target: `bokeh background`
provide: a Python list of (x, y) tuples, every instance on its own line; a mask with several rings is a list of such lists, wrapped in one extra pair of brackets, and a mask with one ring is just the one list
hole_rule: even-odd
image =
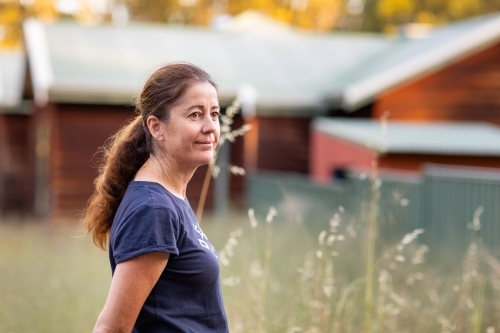
[(500, 332), (500, 208), (500, 0), (358, 0), (224, 1), (192, 0), (164, 1), (4, 0), (0, 2), (0, 332), (90, 332), (103, 305), (111, 279), (106, 252), (99, 251), (78, 225), (101, 160), (100, 148), (111, 135), (134, 116), (134, 102), (144, 81), (155, 68), (172, 61), (189, 61), (206, 69), (218, 81), (224, 143), (219, 149), (215, 166), (199, 167), (188, 187), (188, 198), (211, 242), (219, 249), (224, 296), (231, 332)]

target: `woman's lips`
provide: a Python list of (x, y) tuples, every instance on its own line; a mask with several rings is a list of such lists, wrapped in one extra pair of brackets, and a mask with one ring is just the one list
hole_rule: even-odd
[(214, 143), (213, 141), (199, 141), (195, 143), (203, 146), (208, 146), (212, 147)]

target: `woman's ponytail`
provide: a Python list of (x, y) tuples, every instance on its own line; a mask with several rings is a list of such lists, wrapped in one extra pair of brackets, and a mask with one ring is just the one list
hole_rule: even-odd
[(102, 249), (106, 249), (108, 236), (115, 214), (127, 188), (128, 184), (132, 181), (136, 173), (149, 157), (150, 155), (147, 136), (149, 133), (144, 130), (142, 116), (138, 116), (121, 129), (112, 137), (111, 137), (103, 148), (103, 164), (100, 168), (99, 175), (94, 182), (95, 192), (90, 198), (88, 202), (83, 221), (87, 232), (92, 234), (94, 243)]

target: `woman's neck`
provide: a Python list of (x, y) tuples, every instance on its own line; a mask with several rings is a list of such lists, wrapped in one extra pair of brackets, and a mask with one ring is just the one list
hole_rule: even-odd
[(176, 164), (168, 160), (164, 160), (151, 156), (137, 172), (133, 180), (140, 181), (150, 181), (159, 183), (170, 192), (176, 196), (183, 199), (186, 198), (186, 191), (187, 185), (193, 175), (195, 170), (186, 170), (177, 166)]

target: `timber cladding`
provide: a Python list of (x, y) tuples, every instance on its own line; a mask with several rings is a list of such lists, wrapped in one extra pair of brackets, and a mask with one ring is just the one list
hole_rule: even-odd
[(97, 106), (62, 104), (57, 104), (51, 120), (51, 126), (50, 181), (49, 214), (53, 216), (79, 217), (89, 197), (93, 191), (93, 181), (97, 175), (98, 167), (102, 156), (98, 151), (109, 137), (115, 133), (119, 128), (134, 116), (133, 108), (120, 106)]
[(31, 124), (30, 117), (25, 115), (11, 114), (0, 114), (0, 213), (29, 214), (33, 212), (34, 192), (33, 186), (35, 174), (34, 168), (33, 147), (32, 138), (30, 134)]
[[(79, 219), (89, 197), (93, 191), (93, 182), (97, 174), (101, 156), (99, 150), (110, 136), (134, 116), (133, 107), (128, 106), (63, 104), (50, 103), (45, 107), (36, 109), (31, 121), (11, 121), (17, 126), (10, 126), (9, 136), (3, 131), (0, 140), (0, 150), (13, 144), (2, 144), (6, 136), (11, 140), (21, 140), (17, 146), (19, 150), (18, 155), (22, 157), (16, 165), (1, 163), (2, 176), (0, 184), (16, 181), (16, 190), (10, 191), (12, 200), (18, 200), (18, 207), (25, 207), (39, 215), (43, 216)], [(309, 132), (310, 118), (257, 117), (255, 132), (259, 134), (256, 143), (256, 168), (262, 169), (303, 173), (307, 175), (309, 168)], [(188, 200), (196, 211), (206, 171), (205, 165), (197, 170), (188, 186), (187, 192)], [(246, 186), (244, 177), (230, 175), (230, 201), (237, 206), (244, 206), (243, 194)], [(240, 138), (231, 146), (231, 165), (245, 166), (243, 147), (246, 137)], [(214, 204), (212, 180), (204, 208), (210, 210)], [(245, 122), (239, 115), (235, 120), (234, 128), (238, 128)], [(25, 126), (31, 126), (32, 137), (15, 135), (31, 131)], [(6, 168), (17, 172), (15, 177), (5, 172)], [(12, 206), (11, 202), (2, 201), (2, 207)]]
[(309, 174), (309, 153), (310, 129), (309, 129), (311, 118), (295, 118), (273, 117), (258, 117), (258, 124), (259, 138), (258, 140), (257, 169), (292, 172), (296, 172), (305, 174)]
[(442, 165), (474, 167), (495, 168), (500, 168), (500, 157), (496, 156), (473, 156), (422, 154), (410, 154), (408, 153), (394, 154), (381, 155), (378, 160), (378, 166), (381, 168), (414, 171), (422, 171), (422, 166), (426, 163)]
[[(50, 159), (48, 173), (45, 177), (49, 180), (49, 190), (47, 214), (54, 217), (75, 218), (80, 218), (88, 199), (93, 191), (93, 182), (98, 173), (98, 169), (102, 156), (99, 151), (109, 137), (135, 116), (133, 107), (98, 105), (53, 104), (53, 111), (51, 117), (44, 117), (50, 121)], [(207, 168), (203, 166), (197, 170), (188, 186), (187, 197), (194, 209), (197, 207), (203, 182)], [(212, 189), (211, 185), (205, 206), (209, 209), (213, 204)]]
[(494, 46), (466, 58), (435, 73), (399, 87), (379, 97), (373, 105), (373, 118), (379, 118), (385, 111), (389, 111), (391, 120), (399, 119), (413, 121), (490, 121), (500, 125), (500, 43)]

